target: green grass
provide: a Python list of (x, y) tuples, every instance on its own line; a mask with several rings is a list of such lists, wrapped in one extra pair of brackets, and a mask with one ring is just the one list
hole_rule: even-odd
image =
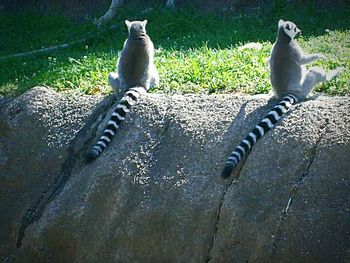
[[(63, 43), (89, 36), (97, 36), (84, 44), (76, 45), (71, 48), (33, 57), (0, 60), (0, 95), (18, 95), (37, 85), (49, 86), (58, 91), (76, 92), (88, 94), (105, 93), (111, 92), (107, 82), (108, 73), (115, 70), (116, 57), (128, 35), (123, 20), (148, 19), (148, 32), (156, 47), (156, 63), (160, 73), (161, 83), (153, 92), (179, 93), (232, 93), (230, 92), (249, 94), (266, 93), (271, 89), (266, 61), (276, 36), (278, 18), (294, 21), (304, 32), (298, 40), (307, 52), (322, 52), (327, 56), (326, 60), (313, 63), (329, 70), (339, 66), (345, 67), (344, 73), (338, 78), (317, 87), (317, 91), (332, 95), (350, 95), (350, 19), (346, 8), (324, 12), (306, 8), (302, 9), (275, 10), (267, 15), (261, 15), (256, 12), (240, 15), (227, 14), (222, 16), (211, 14), (201, 14), (188, 10), (175, 11), (155, 9), (139, 17), (140, 12), (121, 9), (116, 20), (116, 29), (99, 34), (91, 22), (78, 24), (58, 16), (38, 16), (34, 14), (20, 14), (0, 16), (0, 56), (26, 51)], [(240, 46), (249, 42), (260, 42), (264, 47), (260, 50), (239, 50)], [(324, 29), (330, 29), (329, 34)]]

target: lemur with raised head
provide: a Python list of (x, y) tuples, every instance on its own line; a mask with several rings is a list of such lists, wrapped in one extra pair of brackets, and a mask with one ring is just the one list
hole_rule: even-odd
[(116, 93), (125, 92), (125, 94), (120, 101), (113, 112), (102, 135), (97, 142), (86, 155), (86, 161), (90, 162), (98, 157), (105, 149), (115, 135), (119, 126), (124, 120), (131, 108), (137, 101), (140, 95), (147, 92), (149, 88), (158, 85), (159, 81), (158, 73), (154, 63), (154, 46), (146, 31), (147, 20), (141, 21), (125, 21), (129, 35), (120, 54), (117, 64), (117, 72), (110, 73), (108, 77), (108, 81)]
[(326, 57), (322, 54), (305, 54), (294, 38), (297, 34), (301, 32), (293, 22), (280, 20), (278, 23), (277, 39), (272, 48), (271, 55), (268, 61), (270, 68), (270, 78), (273, 89), (276, 96), (280, 101), (248, 134), (234, 150), (229, 157), (221, 174), (222, 178), (227, 178), (238, 165), (244, 155), (248, 154), (254, 145), (263, 135), (274, 127), (274, 126), (291, 107), (294, 104), (305, 99), (315, 86), (320, 83), (331, 79), (340, 73), (343, 68), (337, 68), (327, 72), (323, 69), (319, 67), (314, 67), (307, 69), (305, 65), (319, 59), (323, 59)]

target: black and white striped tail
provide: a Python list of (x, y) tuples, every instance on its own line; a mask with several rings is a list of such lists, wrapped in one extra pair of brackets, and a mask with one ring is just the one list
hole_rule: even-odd
[(141, 94), (147, 91), (142, 87), (133, 87), (128, 90), (122, 98), (116, 107), (112, 114), (102, 135), (98, 141), (91, 150), (87, 152), (86, 157), (86, 162), (90, 162), (97, 158), (104, 151), (115, 135), (119, 126), (124, 120), (127, 114), (130, 110), (133, 105), (135, 105), (138, 99)]
[(243, 156), (249, 152), (257, 141), (267, 132), (273, 128), (274, 126), (286, 112), (288, 112), (292, 105), (296, 103), (299, 100), (291, 94), (288, 94), (264, 117), (262, 121), (259, 122), (241, 142), (230, 155), (221, 174), (222, 177), (225, 178), (229, 177), (233, 170), (236, 168)]

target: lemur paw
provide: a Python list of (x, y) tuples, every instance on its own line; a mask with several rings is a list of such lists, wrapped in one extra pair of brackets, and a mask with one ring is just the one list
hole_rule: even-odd
[(323, 54), (318, 53), (315, 55), (319, 58), (317, 59), (327, 59), (327, 57)]

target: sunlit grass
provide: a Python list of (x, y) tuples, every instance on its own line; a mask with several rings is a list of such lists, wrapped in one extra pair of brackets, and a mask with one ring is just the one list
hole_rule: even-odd
[(266, 44), (262, 50), (240, 50), (236, 47), (231, 47), (220, 49), (210, 48), (204, 45), (203, 47), (181, 51), (173, 50), (160, 50), (156, 60), (162, 80), (160, 86), (156, 91), (173, 92), (193, 92), (210, 93), (225, 92), (256, 93), (265, 93), (269, 90), (268, 71), (266, 65), (266, 61), (270, 45)]
[[(251, 94), (266, 93), (271, 89), (266, 61), (275, 38), (278, 18), (293, 20), (303, 31), (303, 36), (298, 39), (305, 51), (325, 53), (327, 59), (313, 64), (329, 69), (341, 66), (345, 68), (344, 73), (337, 79), (317, 87), (317, 91), (332, 95), (350, 95), (350, 20), (346, 9), (323, 12), (323, 13), (289, 9), (282, 18), (276, 14), (261, 16), (253, 13), (239, 16), (221, 16), (195, 13), (187, 10), (183, 11), (154, 10), (139, 17), (139, 13), (124, 9), (120, 11), (116, 25), (118, 29), (110, 30), (85, 43), (67, 49), (27, 58), (0, 60), (0, 95), (18, 95), (37, 85), (46, 85), (58, 91), (71, 91), (88, 94), (107, 93), (111, 92), (107, 82), (108, 73), (115, 70), (116, 58), (127, 35), (123, 19), (148, 19), (148, 32), (156, 47), (156, 64), (159, 69), (161, 84), (151, 92), (174, 93), (236, 93)], [(0, 55), (32, 50), (45, 46), (54, 45), (97, 34), (97, 30), (89, 23), (78, 24), (60, 17), (41, 17), (25, 14), (0, 17), (0, 31), (4, 37), (1, 47)], [(263, 45), (261, 50), (249, 49), (241, 50), (239, 47), (249, 42), (257, 42)], [(16, 27), (21, 24), (26, 25), (27, 21), (31, 27)], [(38, 29), (34, 26), (39, 23)]]

